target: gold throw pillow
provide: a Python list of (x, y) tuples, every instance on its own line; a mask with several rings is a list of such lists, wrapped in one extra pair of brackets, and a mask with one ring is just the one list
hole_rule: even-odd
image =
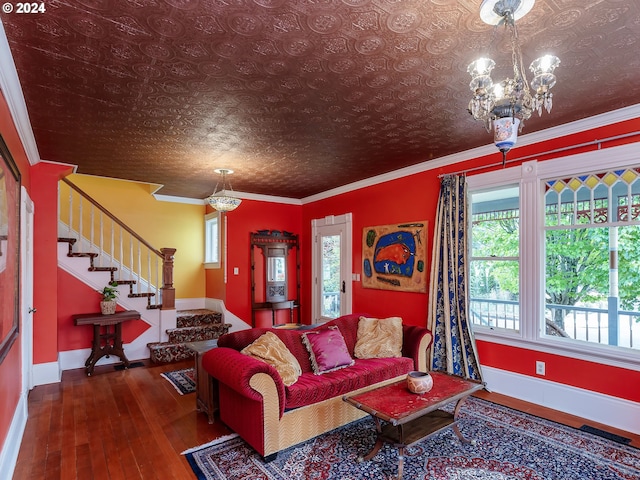
[(358, 359), (392, 357), (400, 357), (402, 354), (402, 344), (403, 338), (402, 319), (399, 317), (391, 317), (383, 319), (360, 317), (358, 325), (356, 344), (354, 350), (354, 356)]
[(299, 362), (282, 341), (273, 332), (266, 332), (245, 348), (240, 352), (262, 361), (271, 365), (277, 370), (286, 386), (290, 386), (297, 381), (302, 372)]

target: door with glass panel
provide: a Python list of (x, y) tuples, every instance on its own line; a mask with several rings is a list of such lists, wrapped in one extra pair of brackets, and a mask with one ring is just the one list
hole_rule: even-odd
[(337, 216), (330, 216), (323, 219), (312, 220), (312, 225), (314, 241), (313, 258), (313, 294), (312, 303), (314, 323), (323, 323), (351, 312), (351, 214)]

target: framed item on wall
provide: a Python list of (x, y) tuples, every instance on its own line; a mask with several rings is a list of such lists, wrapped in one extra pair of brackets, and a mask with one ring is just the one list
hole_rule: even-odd
[(426, 293), (427, 288), (426, 279), (427, 225), (428, 221), (417, 221), (399, 224), (365, 227), (363, 231), (363, 264), (362, 287), (367, 288)]
[(20, 256), (19, 252), (20, 244), (20, 173), (2, 137), (0, 136), (0, 186), (0, 362), (3, 361), (18, 335), (19, 321)]

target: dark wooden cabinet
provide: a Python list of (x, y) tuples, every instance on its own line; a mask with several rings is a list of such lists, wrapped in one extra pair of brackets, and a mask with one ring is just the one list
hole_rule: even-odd
[[(298, 322), (300, 313), (300, 252), (298, 235), (289, 232), (263, 231), (251, 233), (251, 289), (252, 311), (252, 326), (256, 327), (256, 311), (270, 310), (272, 314), (272, 324), (276, 323), (276, 311), (286, 309), (290, 310), (289, 321), (293, 324), (295, 319), (294, 310), (298, 310)], [(290, 298), (290, 281), (295, 281), (295, 298)], [(291, 264), (295, 260), (295, 279), (290, 278)], [(260, 261), (263, 268), (258, 272), (256, 261)], [(295, 256), (290, 250), (295, 249)], [(259, 258), (256, 260), (256, 251)]]

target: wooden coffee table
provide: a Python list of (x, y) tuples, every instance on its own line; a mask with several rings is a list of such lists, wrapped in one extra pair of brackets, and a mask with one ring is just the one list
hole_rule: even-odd
[[(474, 392), (484, 388), (484, 384), (437, 372), (431, 372), (433, 379), (433, 388), (425, 394), (415, 394), (409, 391), (405, 380), (357, 394), (344, 396), (343, 400), (368, 413), (374, 418), (377, 435), (376, 442), (372, 450), (365, 457), (359, 457), (358, 461), (367, 461), (374, 457), (385, 443), (395, 446), (399, 451), (398, 472), (398, 479), (402, 479), (404, 456), (404, 449), (426, 438), (447, 427), (452, 427), (461, 442), (475, 444), (474, 440), (467, 439), (461, 433), (457, 424), (459, 410), (465, 399)], [(457, 403), (452, 414), (439, 408), (455, 400)]]

